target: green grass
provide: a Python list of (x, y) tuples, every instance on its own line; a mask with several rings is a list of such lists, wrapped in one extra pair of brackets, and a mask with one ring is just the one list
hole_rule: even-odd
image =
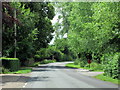
[(95, 78), (105, 81), (111, 82), (115, 84), (120, 84), (120, 80), (111, 78), (112, 77), (103, 76), (105, 75), (101, 74), (93, 77), (95, 77)]
[(64, 66), (68, 67), (75, 68), (80, 68), (80, 65), (74, 65), (74, 63), (69, 63)]
[(23, 67), (19, 70), (14, 72), (6, 72), (6, 74), (24, 74), (29, 73), (33, 70), (32, 69), (27, 67)]
[(80, 68), (89, 70), (95, 72), (99, 72), (97, 71), (102, 72), (104, 71), (102, 70), (93, 70), (92, 68), (86, 67), (80, 67), (80, 65), (76, 65), (73, 63), (69, 63), (65, 65), (66, 67), (75, 68)]

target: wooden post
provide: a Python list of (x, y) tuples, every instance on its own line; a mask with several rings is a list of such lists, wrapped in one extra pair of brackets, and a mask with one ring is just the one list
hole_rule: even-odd
[[(16, 58), (16, 42), (17, 44), (16, 35), (17, 37), (16, 30), (16, 22), (14, 20), (14, 33), (15, 39), (14, 37), (15, 42), (14, 43), (15, 47), (14, 54), (14, 58)], [(14, 17), (16, 20), (16, 8), (14, 11)]]

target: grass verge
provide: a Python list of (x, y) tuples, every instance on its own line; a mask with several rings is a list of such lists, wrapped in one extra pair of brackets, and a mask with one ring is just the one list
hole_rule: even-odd
[(76, 65), (73, 63), (69, 63), (65, 65), (66, 67), (75, 68), (80, 68), (89, 70), (95, 72), (99, 72), (97, 71), (102, 72), (104, 71), (102, 70), (94, 70), (88, 67), (80, 67), (80, 65)]
[(32, 70), (32, 68), (25, 67), (21, 67), (21, 69), (17, 71), (13, 72), (6, 72), (6, 74), (23, 74), (30, 73)]
[[(111, 77), (104, 76), (103, 74), (99, 74), (101, 75), (94, 76), (94, 78), (99, 79), (105, 81), (111, 82), (115, 84), (120, 84), (120, 80), (111, 78)], [(80, 67), (80, 65), (76, 65), (73, 63), (69, 63), (65, 65), (66, 67), (75, 68), (80, 68), (84, 69), (91, 70), (90, 68), (86, 67)], [(104, 71), (102, 70), (93, 70), (96, 71)]]
[(120, 80), (111, 78), (112, 77), (105, 76), (102, 74), (98, 75), (93, 77), (97, 79), (99, 79), (105, 81), (111, 82), (115, 84), (120, 84)]

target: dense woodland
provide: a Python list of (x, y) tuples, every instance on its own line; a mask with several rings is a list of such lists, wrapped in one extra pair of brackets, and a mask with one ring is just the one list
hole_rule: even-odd
[[(45, 2), (37, 3), (39, 2), (34, 3), (28, 2), (30, 3), (20, 2), (16, 2), (12, 3), (3, 3), (3, 12), (3, 25), (2, 23), (3, 32), (2, 39), (3, 49), (2, 53), (3, 57), (15, 58), (14, 57), (14, 52), (16, 48), (17, 53), (17, 57), (20, 61), (22, 66), (28, 65), (27, 61), (28, 62), (37, 62), (42, 61), (45, 59), (49, 60), (64, 61), (74, 61), (74, 64), (78, 64), (82, 67), (89, 67), (88, 62), (87, 64), (88, 59), (92, 60), (91, 66), (95, 69), (105, 70), (104, 71), (104, 75), (109, 76), (113, 78), (119, 78), (120, 61), (120, 2), (79, 2), (53, 3)], [(55, 14), (59, 16), (58, 17), (57, 22), (53, 25), (51, 21), (54, 18)], [(48, 45), (53, 38), (53, 32), (55, 36), (55, 40), (52, 45)], [(14, 32), (14, 26), (16, 24), (17, 34), (16, 38)], [(17, 42), (17, 46), (15, 48), (14, 42), (15, 37)], [(14, 18), (14, 12), (16, 10), (17, 16), (18, 17)], [(64, 36), (67, 34), (67, 35), (66, 39)]]

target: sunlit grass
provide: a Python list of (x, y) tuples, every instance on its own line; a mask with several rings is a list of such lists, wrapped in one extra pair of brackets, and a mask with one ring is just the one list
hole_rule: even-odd
[(27, 67), (23, 67), (19, 70), (14, 72), (8, 72), (5, 74), (24, 74), (29, 73), (33, 70), (32, 69)]
[(99, 74), (101, 75), (94, 76), (95, 78), (105, 81), (111, 82), (116, 84), (120, 84), (120, 80), (111, 78), (112, 77), (104, 76), (103, 74)]
[(76, 65), (73, 63), (69, 63), (65, 65), (66, 67), (75, 68), (79, 68), (86, 69), (92, 71), (97, 72), (100, 71), (98, 72), (103, 72), (103, 70), (93, 70), (92, 68), (86, 67), (80, 67), (80, 65)]

